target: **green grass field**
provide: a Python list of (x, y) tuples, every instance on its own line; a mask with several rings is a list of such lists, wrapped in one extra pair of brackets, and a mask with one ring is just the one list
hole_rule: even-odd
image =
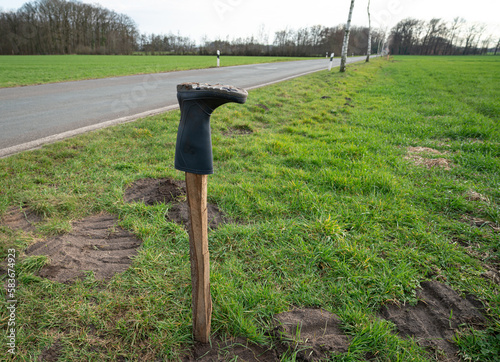
[[(53, 56), (0, 56), (0, 87), (9, 87), (88, 79), (92, 79), (139, 74), (143, 74), (216, 67), (216, 56), (114, 56), (70, 55), (55, 55)], [(309, 59), (314, 58), (266, 57), (221, 56), (221, 66), (228, 66)]]
[[(212, 118), (215, 175), (209, 176), (209, 202), (217, 204), (235, 223), (226, 224), (209, 234), (213, 307), (212, 331), (221, 337), (238, 336), (269, 347), (273, 343), (269, 335), (273, 315), (297, 307), (320, 307), (337, 314), (351, 342), (348, 352), (331, 358), (336, 361), (364, 361), (368, 354), (376, 361), (433, 361), (436, 357), (412, 340), (399, 337), (393, 324), (380, 318), (377, 311), (388, 302), (415, 304), (415, 290), (423, 280), (439, 280), (464, 295), (472, 294), (482, 302), (490, 323), (482, 331), (462, 327), (456, 337), (462, 359), (478, 361), (496, 361), (500, 347), (500, 286), (487, 276), (488, 269), (498, 272), (500, 263), (500, 88), (499, 57), (397, 57), (392, 60), (378, 59), (348, 66), (347, 74), (323, 71), (249, 92), (246, 105), (227, 105), (215, 111)], [(0, 225), (0, 259), (6, 258), (8, 248), (17, 249), (17, 349), (16, 361), (36, 361), (45, 350), (57, 343), (60, 361), (135, 360), (179, 360), (191, 349), (191, 297), (188, 235), (182, 227), (164, 218), (172, 204), (124, 203), (124, 189), (140, 178), (184, 178), (173, 166), (179, 110), (90, 133), (0, 160), (0, 215), (13, 207), (26, 207), (44, 218), (33, 232), (16, 231)], [(23, 252), (31, 243), (70, 231), (72, 222), (104, 211), (119, 216), (120, 225), (144, 241), (131, 268), (104, 284), (91, 277), (71, 284), (54, 283), (36, 275), (47, 260), (24, 256)], [(3, 332), (8, 317), (5, 288), (1, 288), (0, 327)], [(413, 153), (416, 147), (426, 147), (434, 152)], [(471, 221), (483, 220), (481, 227)]]

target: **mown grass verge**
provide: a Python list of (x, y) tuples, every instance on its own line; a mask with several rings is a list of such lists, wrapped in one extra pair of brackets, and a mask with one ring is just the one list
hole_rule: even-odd
[[(194, 69), (210, 68), (216, 66), (216, 56), (106, 56), (84, 55), (55, 55), (53, 56), (0, 56), (0, 87), (10, 87), (69, 81), (130, 75), (155, 73)], [(229, 66), (310, 59), (318, 59), (315, 58), (266, 57), (222, 56), (221, 66)]]
[[(236, 221), (209, 233), (213, 306), (212, 332), (220, 336), (240, 336), (264, 345), (273, 344), (268, 334), (273, 315), (296, 307), (320, 307), (337, 314), (347, 335), (352, 337), (349, 352), (331, 358), (344, 361), (365, 360), (367, 354), (380, 361), (428, 361), (434, 358), (412, 340), (399, 338), (393, 324), (378, 317), (379, 308), (387, 302), (415, 303), (415, 289), (425, 280), (440, 280), (460, 292), (474, 294), (483, 304), (490, 323), (485, 330), (463, 329), (457, 337), (461, 355), (484, 362), (498, 357), (500, 325), (499, 285), (484, 275), (490, 268), (498, 271), (500, 238), (495, 229), (500, 221), (500, 152), (498, 59), (491, 57), (401, 57), (391, 61), (377, 59), (368, 64), (349, 65), (347, 73), (321, 72), (252, 91), (246, 104), (221, 106), (212, 117), (215, 174), (209, 177), (209, 199)], [(63, 360), (177, 360), (187, 353), (191, 345), (191, 297), (188, 236), (183, 227), (165, 220), (170, 204), (147, 205), (122, 201), (125, 188), (138, 178), (183, 178), (183, 174), (173, 169), (174, 149), (180, 112), (176, 111), (85, 135), (0, 160), (0, 211), (4, 213), (13, 206), (29, 208), (44, 217), (32, 234), (0, 227), (1, 259), (5, 258), (10, 247), (18, 250), (17, 360), (35, 360), (54, 343)], [(92, 276), (72, 284), (60, 284), (35, 276), (44, 260), (24, 260), (23, 250), (34, 241), (69, 231), (72, 221), (104, 211), (120, 216), (120, 224), (143, 240), (143, 245), (129, 270), (114, 277), (109, 284), (95, 281)], [(0, 319), (3, 328), (9, 314), (3, 301)], [(409, 147), (427, 147), (427, 152), (412, 155)], [(444, 168), (424, 161), (445, 158)], [(479, 219), (485, 222), (481, 228), (471, 221)]]

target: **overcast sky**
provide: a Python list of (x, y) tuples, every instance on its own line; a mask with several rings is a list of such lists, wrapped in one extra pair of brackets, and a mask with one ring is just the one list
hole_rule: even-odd
[[(136, 23), (141, 33), (179, 33), (184, 36), (188, 36), (199, 43), (205, 34), (210, 39), (222, 38), (220, 39), (254, 36), (261, 39), (267, 35), (269, 42), (273, 40), (274, 32), (285, 28), (294, 29), (316, 25), (335, 26), (346, 22), (350, 3), (350, 0), (315, 0), (301, 1), (279, 0), (97, 0), (83, 0), (84, 3), (99, 4), (111, 10), (129, 15)], [(372, 26), (389, 29), (402, 19), (409, 17), (425, 20), (435, 17), (450, 20), (460, 16), (470, 22), (481, 22), (488, 26), (485, 36), (491, 34), (500, 37), (500, 0), (371, 0)], [(367, 8), (368, 0), (356, 0), (353, 16), (353, 25), (363, 26), (368, 24)], [(0, 9), (7, 10), (16, 10), (26, 2), (21, 0), (1, 0)]]

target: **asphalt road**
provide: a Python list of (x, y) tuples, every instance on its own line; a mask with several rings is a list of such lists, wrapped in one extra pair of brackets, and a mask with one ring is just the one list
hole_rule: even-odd
[[(39, 147), (45, 144), (86, 132), (177, 108), (176, 85), (185, 82), (221, 83), (249, 89), (255, 88), (328, 68), (329, 59), (323, 59), (237, 66), (120, 77), (49, 84), (43, 85), (0, 89), (0, 157)], [(366, 57), (349, 57), (348, 62), (360, 61)], [(340, 59), (333, 60), (333, 66), (339, 66)]]

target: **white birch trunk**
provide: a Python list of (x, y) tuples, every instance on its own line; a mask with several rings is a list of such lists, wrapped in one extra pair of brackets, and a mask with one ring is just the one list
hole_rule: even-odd
[(370, 60), (371, 46), (371, 25), (370, 6), (370, 0), (368, 2), (367, 10), (368, 14), (369, 25), (368, 32), (368, 38), (367, 53), (366, 62), (369, 62)]
[(351, 0), (351, 2), (349, 14), (347, 23), (345, 29), (345, 33), (343, 43), (342, 52), (341, 57), (340, 72), (345, 72), (346, 68), (346, 64), (348, 51), (348, 47), (350, 28), (354, 4), (354, 0)]

